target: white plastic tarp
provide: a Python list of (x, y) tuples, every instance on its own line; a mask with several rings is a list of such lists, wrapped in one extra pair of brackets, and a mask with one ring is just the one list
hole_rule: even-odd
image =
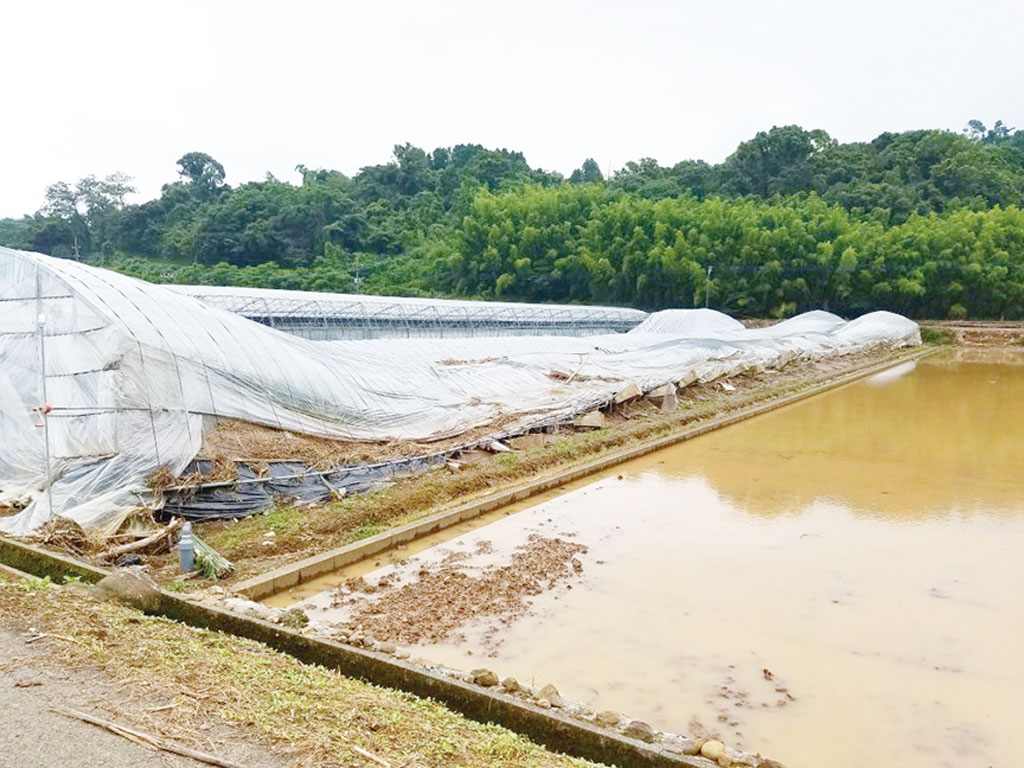
[[(0, 528), (23, 534), (58, 514), (90, 528), (114, 531), (131, 509), (149, 503), (147, 476), (161, 466), (179, 474), (200, 450), (204, 421), (228, 418), (334, 439), (430, 441), (500, 421), (504, 429), (572, 415), (606, 403), (629, 382), (648, 390), (665, 383), (708, 379), (757, 366), (771, 366), (801, 356), (841, 355), (879, 342), (893, 346), (920, 343), (918, 325), (898, 315), (878, 311), (849, 322), (825, 312), (808, 313), (770, 327), (752, 330), (713, 310), (675, 310), (654, 314), (629, 333), (582, 337), (515, 337), (423, 340), (310, 341), (282, 333), (168, 289), (80, 263), (0, 248), (0, 499), (34, 498), (25, 511), (0, 521)], [(53, 410), (43, 418), (32, 409), (45, 403)]]

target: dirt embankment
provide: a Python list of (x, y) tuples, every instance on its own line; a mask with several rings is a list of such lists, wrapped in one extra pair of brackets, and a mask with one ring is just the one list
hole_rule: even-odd
[(924, 321), (920, 324), (927, 329), (933, 329), (947, 335), (948, 343), (969, 347), (986, 346), (1017, 346), (1024, 345), (1024, 321)]

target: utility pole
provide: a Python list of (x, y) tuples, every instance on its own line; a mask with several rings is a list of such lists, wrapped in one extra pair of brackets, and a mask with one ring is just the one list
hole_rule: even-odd
[(711, 277), (713, 268), (710, 264), (707, 269), (706, 277), (705, 296), (705, 309), (707, 309), (709, 304), (709, 297), (711, 286)]

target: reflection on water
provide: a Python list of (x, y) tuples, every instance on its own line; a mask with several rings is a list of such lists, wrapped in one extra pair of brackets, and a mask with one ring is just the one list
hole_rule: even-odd
[(611, 473), (446, 543), (445, 548), (472, 551), (480, 539), (492, 542), (497, 553), (508, 552), (531, 531), (574, 535), (591, 549), (584, 559), (583, 583), (538, 597), (532, 615), (514, 623), (495, 648), (478, 642), (415, 649), (415, 653), (462, 668), (484, 664), (538, 685), (551, 681), (598, 708), (617, 709), (669, 730), (687, 731), (702, 725), (736, 746), (757, 749), (794, 767), (855, 768), (876, 763), (907, 768), (947, 766), (1015, 766), (1024, 763), (1024, 378), (1023, 356), (994, 362), (948, 356), (923, 360), (915, 369), (871, 379), (623, 465)]

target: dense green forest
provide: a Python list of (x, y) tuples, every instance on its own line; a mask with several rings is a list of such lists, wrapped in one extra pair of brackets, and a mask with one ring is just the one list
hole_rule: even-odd
[(883, 307), (918, 317), (1024, 318), (1024, 131), (971, 121), (963, 133), (929, 130), (882, 135), (868, 143), (837, 143), (826, 132), (785, 125), (755, 135), (719, 165), (689, 160), (667, 168), (648, 158), (629, 163), (607, 180), (592, 159), (568, 177), (531, 167), (521, 153), (466, 144), (427, 152), (412, 145), (396, 146), (390, 163), (363, 168), (351, 179), (336, 171), (297, 168), (302, 180), (297, 186), (272, 177), (230, 188), (223, 167), (206, 153), (190, 152), (178, 160), (178, 180), (165, 185), (158, 199), (127, 205), (132, 179), (121, 174), (50, 185), (43, 208), (31, 216), (0, 220), (0, 244), (86, 260), (154, 281), (418, 295), (434, 295), (631, 305), (647, 309), (704, 304), (744, 316), (783, 316), (817, 307), (850, 314)]

